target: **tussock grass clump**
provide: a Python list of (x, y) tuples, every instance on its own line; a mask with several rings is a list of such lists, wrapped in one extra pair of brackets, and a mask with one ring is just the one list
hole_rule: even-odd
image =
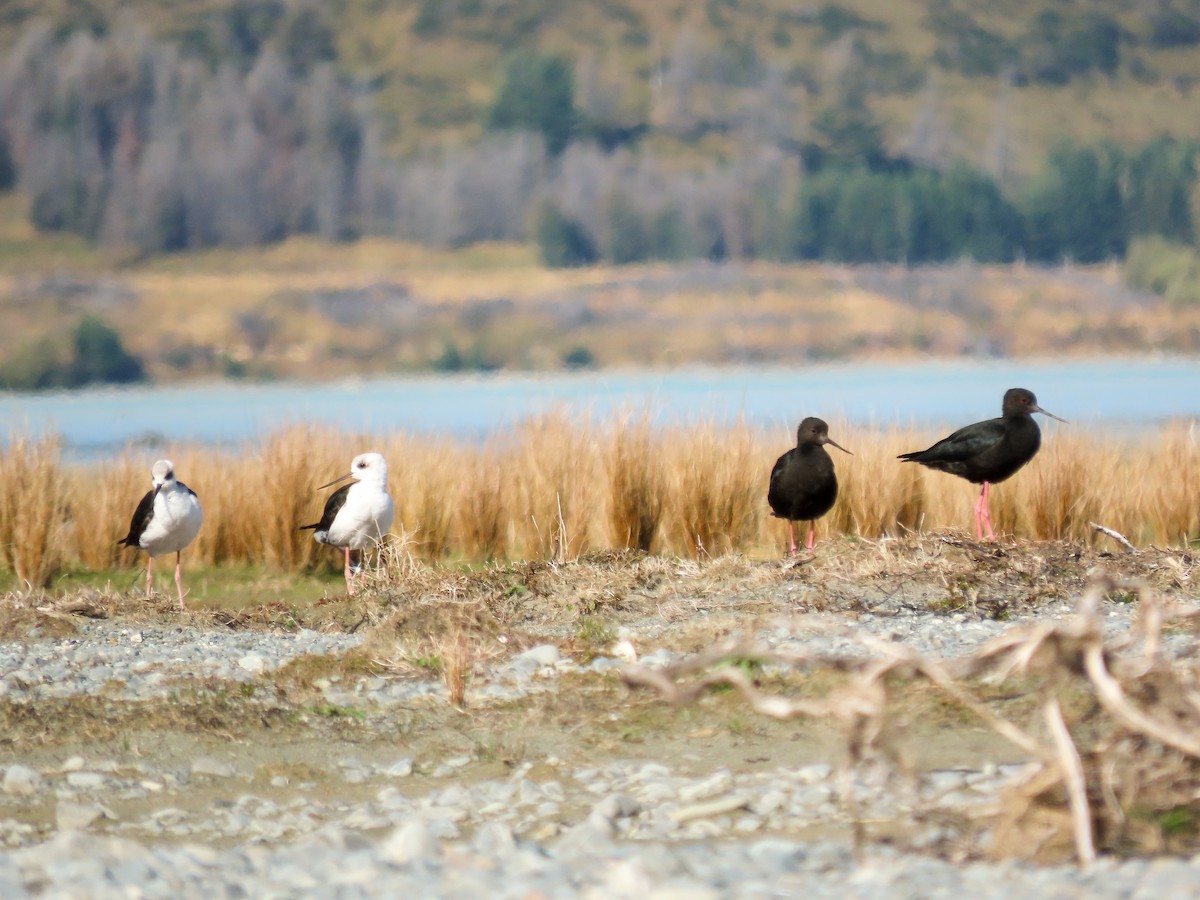
[(609, 498), (609, 543), (611, 547), (650, 552), (655, 549), (663, 523), (665, 495), (666, 467), (660, 440), (655, 434), (647, 415), (636, 419), (628, 417), (611, 431), (605, 459)]
[(766, 493), (772, 459), (767, 458), (760, 436), (742, 422), (725, 431), (710, 421), (673, 433), (662, 449), (669, 463), (668, 489), (666, 493), (669, 521), (668, 548), (678, 555), (713, 556), (746, 548), (758, 539), (767, 510)]
[[(115, 545), (146, 488), (152, 459), (167, 455), (204, 504), (205, 523), (187, 558), (203, 564), (247, 563), (292, 572), (335, 563), (298, 526), (318, 520), (328, 493), (315, 488), (345, 472), (352, 456), (371, 448), (386, 453), (397, 512), (394, 532), (405, 535), (410, 555), (430, 560), (540, 559), (561, 563), (601, 550), (633, 550), (704, 559), (732, 553), (782, 557), (786, 526), (771, 516), (765, 497), (772, 464), (792, 443), (791, 434), (767, 434), (741, 423), (728, 426), (711, 421), (658, 427), (644, 414), (600, 422), (560, 410), (516, 423), (473, 443), (407, 434), (359, 435), (308, 425), (291, 425), (235, 452), (183, 445), (141, 455), (132, 451), (100, 464), (63, 467), (55, 443), (15, 437), (0, 455), (0, 552), (4, 566), (30, 584), (42, 584), (64, 565), (93, 570), (140, 564), (138, 554), (118, 554)], [(990, 493), (996, 532), (1029, 540), (1097, 540), (1092, 522), (1117, 530), (1138, 546), (1185, 544), (1200, 537), (1200, 439), (1193, 426), (1172, 425), (1134, 442), (1052, 425), (1035, 460)], [(855, 455), (833, 454), (841, 490), (835, 507), (818, 522), (819, 541), (843, 534), (872, 539), (933, 532), (968, 533), (978, 487), (955, 477), (896, 460), (898, 453), (928, 445), (937, 437), (908, 429), (874, 430), (835, 425), (833, 432)]]
[[(0, 453), (0, 557), (21, 582), (33, 587), (45, 586), (59, 567), (65, 550), (67, 503), (64, 475), (57, 442), (51, 438), (36, 440), (18, 434)], [(80, 505), (86, 504), (91, 498), (85, 495), (80, 498)]]
[(132, 514), (141, 498), (151, 488), (150, 463), (144, 465), (128, 451), (117, 458), (100, 463), (94, 470), (70, 469), (65, 473), (65, 487), (68, 498), (68, 530), (64, 535), (64, 543), (73, 549), (73, 555), (83, 567), (95, 571), (134, 565), (145, 559), (143, 555), (118, 545), (118, 541), (126, 535)]
[(561, 411), (520, 422), (513, 432), (518, 444), (512, 460), (513, 498), (515, 509), (508, 511), (517, 531), (518, 545), (527, 557), (561, 561), (575, 558), (593, 544), (592, 524), (603, 520), (595, 514), (604, 509), (599, 449), (593, 435), (595, 430), (586, 416), (577, 421)]
[(471, 558), (488, 560), (501, 558), (507, 555), (511, 542), (510, 496), (513, 490), (509, 460), (513, 453), (509, 450), (503, 450), (495, 440), (488, 442), (481, 453), (463, 456), (458, 473), (461, 487), (456, 511), (458, 546), (465, 555)]

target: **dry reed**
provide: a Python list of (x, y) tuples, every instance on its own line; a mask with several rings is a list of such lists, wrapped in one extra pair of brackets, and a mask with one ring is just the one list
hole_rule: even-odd
[(59, 566), (65, 548), (66, 496), (58, 445), (53, 439), (34, 440), (18, 434), (0, 454), (0, 557), (20, 582), (36, 588), (46, 585)]
[(612, 430), (605, 461), (609, 496), (609, 544), (613, 547), (649, 552), (654, 549), (663, 522), (665, 467), (660, 445), (646, 414), (636, 419), (628, 417)]
[[(314, 487), (343, 473), (354, 454), (370, 448), (386, 452), (397, 509), (396, 533), (409, 535), (411, 553), (432, 560), (526, 558), (563, 562), (587, 551), (629, 548), (681, 556), (716, 556), (730, 551), (768, 556), (782, 554), (786, 529), (769, 515), (765, 495), (770, 466), (792, 444), (791, 434), (766, 434), (744, 425), (724, 426), (711, 422), (658, 428), (645, 416), (632, 415), (603, 424), (557, 411), (497, 432), (478, 444), (409, 435), (365, 436), (294, 424), (234, 453), (189, 445), (167, 448), (181, 479), (198, 492), (205, 507), (205, 523), (190, 556), (201, 564), (251, 563), (282, 571), (299, 571), (324, 557), (300, 525), (318, 519), (326, 496)], [(1200, 535), (1200, 442), (1193, 427), (1174, 425), (1133, 442), (1052, 428), (1041, 452), (1024, 470), (991, 491), (996, 532), (1028, 539), (1096, 539), (1089, 522), (1103, 523), (1141, 545), (1187, 543)], [(104, 463), (63, 467), (54, 443), (17, 437), (0, 454), (0, 549), (5, 567), (22, 579), (41, 585), (63, 564), (95, 570), (135, 562), (137, 554), (118, 555), (115, 546), (148, 483), (151, 456), (127, 453)], [(898, 453), (927, 445), (935, 436), (904, 429), (877, 431), (834, 424), (833, 434), (855, 455), (833, 454), (842, 490), (835, 508), (817, 524), (822, 539), (837, 533), (873, 538), (915, 531), (969, 530), (976, 485), (894, 459)]]

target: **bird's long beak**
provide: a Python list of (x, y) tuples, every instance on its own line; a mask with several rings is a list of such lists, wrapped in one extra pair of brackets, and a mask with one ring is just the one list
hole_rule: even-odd
[(845, 448), (838, 444), (826, 435), (822, 441), (823, 444), (828, 444), (833, 446), (849, 455), (854, 455), (853, 453)]
[(1066, 420), (1040, 407), (1035, 404), (1031, 411), (1039, 413), (1066, 424), (1070, 424)]
[(354, 477), (352, 473), (348, 473), (326, 484), (320, 486), (315, 490), (322, 490), (345, 481), (353, 479)]

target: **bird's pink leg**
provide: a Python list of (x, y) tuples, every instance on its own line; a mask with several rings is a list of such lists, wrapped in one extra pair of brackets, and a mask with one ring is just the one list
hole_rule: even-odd
[(179, 607), (181, 611), (185, 609), (181, 570), (181, 552), (177, 552), (177, 563), (175, 569), (175, 580), (177, 587)]
[(789, 533), (790, 553), (789, 555), (795, 557), (797, 550), (797, 546), (794, 533), (794, 521), (788, 520)]
[(345, 547), (345, 564), (344, 573), (347, 585), (348, 594), (352, 597), (354, 593), (353, 578), (353, 570), (351, 560), (351, 551), (349, 547)]
[(984, 528), (988, 529), (988, 540), (992, 541), (996, 540), (996, 533), (991, 531), (991, 512), (988, 501), (990, 485), (988, 481), (983, 481), (983, 490), (979, 492), (979, 499), (976, 505), (976, 538), (983, 539)]
[(147, 570), (147, 578), (146, 595), (148, 599), (153, 594), (153, 569), (154, 557), (148, 557)]
[(815, 543), (815, 520), (810, 521), (810, 527), (805, 546), (807, 550), (811, 552)]

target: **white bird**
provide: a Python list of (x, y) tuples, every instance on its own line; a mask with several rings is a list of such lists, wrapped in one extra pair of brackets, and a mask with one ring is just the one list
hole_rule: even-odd
[(158, 555), (176, 552), (175, 580), (177, 587), (180, 609), (184, 609), (181, 569), (181, 552), (195, 540), (203, 520), (202, 507), (195, 492), (176, 479), (173, 464), (170, 460), (158, 460), (151, 469), (153, 488), (140, 501), (133, 515), (128, 535), (117, 544), (145, 550), (149, 556), (147, 567), (147, 597), (153, 591), (153, 562)]
[(354, 482), (337, 490), (327, 499), (321, 519), (317, 523), (301, 526), (301, 530), (314, 528), (314, 539), (319, 542), (343, 549), (345, 554), (345, 576), (349, 593), (354, 594), (353, 579), (352, 551), (377, 545), (390, 528), (394, 517), (394, 503), (387, 489), (388, 469), (384, 457), (378, 452), (367, 452), (354, 457), (349, 473), (317, 488), (321, 490), (352, 478)]

